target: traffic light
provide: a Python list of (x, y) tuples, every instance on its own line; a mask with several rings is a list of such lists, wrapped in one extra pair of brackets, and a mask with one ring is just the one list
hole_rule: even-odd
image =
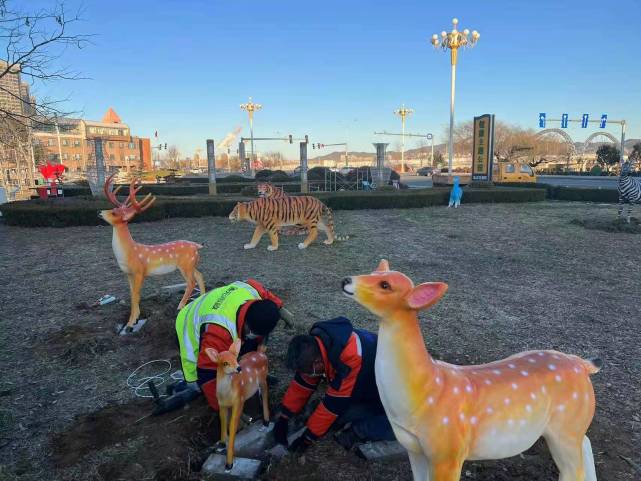
[(567, 113), (563, 113), (561, 119), (561, 128), (567, 128), (568, 126), (568, 117), (569, 117)]
[(305, 135), (305, 142), (307, 145), (308, 141), (308, 135)]
[(315, 145), (316, 144), (312, 143), (312, 148), (315, 149)]
[(289, 137), (289, 143), (292, 144), (293, 142), (293, 137), (291, 134), (287, 137)]

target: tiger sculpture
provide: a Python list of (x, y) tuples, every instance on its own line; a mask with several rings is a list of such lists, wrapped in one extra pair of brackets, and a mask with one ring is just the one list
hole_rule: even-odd
[[(259, 198), (277, 198), (288, 197), (284, 190), (284, 188), (275, 186), (273, 184), (266, 182), (261, 182), (257, 184), (257, 193)], [(304, 235), (308, 235), (308, 229), (300, 225), (295, 226), (290, 226), (279, 229), (279, 234), (285, 236)]]
[(327, 239), (322, 242), (327, 245), (331, 245), (336, 240), (347, 240), (350, 236), (335, 236), (332, 211), (317, 198), (309, 196), (285, 196), (273, 198), (260, 198), (254, 201), (237, 203), (229, 216), (230, 222), (236, 222), (244, 220), (257, 224), (250, 243), (244, 245), (245, 250), (255, 248), (264, 234), (268, 233), (271, 240), (268, 250), (273, 251), (278, 249), (279, 243), (278, 231), (281, 226), (301, 225), (310, 230), (306, 239), (298, 245), (299, 249), (305, 249), (315, 240), (319, 229), (325, 232)]

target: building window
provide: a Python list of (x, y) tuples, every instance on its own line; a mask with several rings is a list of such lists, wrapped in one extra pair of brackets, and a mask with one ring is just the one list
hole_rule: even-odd
[(121, 162), (125, 160), (125, 156), (121, 154), (120, 157)]
[(135, 147), (135, 146), (134, 142), (130, 142), (129, 145), (129, 149), (134, 149)]
[(119, 147), (119, 148), (123, 149), (121, 148), (124, 148), (124, 143), (122, 142), (120, 142)]
[(68, 146), (68, 141), (67, 139), (63, 139), (62, 141), (62, 145), (64, 146)]
[(74, 140), (74, 145), (75, 147), (79, 147), (80, 145), (80, 140)]
[(62, 159), (64, 160), (68, 160), (68, 155), (67, 153), (63, 153), (62, 155)]
[(515, 172), (515, 168), (514, 164), (506, 164), (505, 167), (505, 172), (508, 173), (513, 173)]
[(109, 143), (109, 147), (112, 148), (114, 147), (113, 142), (110, 141)]
[(49, 146), (53, 146), (53, 139), (48, 139), (47, 141), (47, 145)]
[(82, 160), (82, 158), (81, 154), (76, 154), (75, 153), (74, 158), (76, 161)]
[(123, 136), (123, 130), (121, 129), (118, 130), (118, 135)]
[(114, 154), (110, 154), (109, 156), (109, 160), (113, 161), (114, 159), (115, 161), (115, 157)]

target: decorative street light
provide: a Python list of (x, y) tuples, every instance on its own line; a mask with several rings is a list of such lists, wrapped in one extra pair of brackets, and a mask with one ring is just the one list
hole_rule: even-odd
[(394, 111), (394, 114), (401, 116), (402, 124), (401, 147), (401, 173), (405, 173), (404, 154), (404, 150), (405, 144), (404, 146), (405, 132), (405, 120), (407, 116), (411, 115), (414, 111), (410, 108), (406, 108), (403, 104), (400, 108)]
[(434, 137), (432, 133), (428, 133), (427, 135), (427, 139), (431, 141), (431, 160), (432, 168), (435, 168), (434, 161)]
[(480, 38), (480, 34), (475, 30), (471, 32), (471, 38), (469, 38), (470, 33), (467, 28), (461, 32), (457, 31), (458, 19), (452, 19), (453, 27), (452, 32), (441, 31), (441, 38), (436, 34), (433, 35), (431, 41), (435, 48), (441, 47), (445, 50), (450, 49), (451, 53), (451, 92), (450, 115), (449, 146), (449, 153), (448, 176), (452, 175), (453, 153), (453, 139), (454, 117), (455, 81), (456, 73), (457, 55), (459, 47), (473, 47)]
[(240, 104), (240, 109), (247, 111), (249, 116), (250, 129), (251, 149), (251, 153), (250, 170), (252, 177), (254, 174), (254, 157), (253, 118), (254, 112), (262, 109), (262, 105), (253, 103), (251, 97), (249, 97), (249, 102), (245, 104)]

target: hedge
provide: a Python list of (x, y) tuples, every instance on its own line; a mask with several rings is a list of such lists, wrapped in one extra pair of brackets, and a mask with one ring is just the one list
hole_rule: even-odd
[[(95, 200), (86, 198), (60, 199), (21, 201), (0, 205), (0, 210), (7, 224), (28, 227), (58, 227), (88, 225), (104, 225), (104, 221), (97, 215), (99, 210), (111, 208), (110, 204), (103, 200)], [(348, 192), (313, 194), (334, 210), (410, 208), (445, 205), (449, 197), (449, 190), (436, 188), (395, 192)], [(134, 218), (132, 222), (146, 222), (176, 217), (228, 216), (237, 201), (252, 200), (246, 197), (216, 197), (196, 196), (189, 198), (164, 197), (158, 199), (153, 208)], [(540, 189), (465, 189), (465, 202), (522, 202), (541, 201), (545, 199), (544, 191)]]

